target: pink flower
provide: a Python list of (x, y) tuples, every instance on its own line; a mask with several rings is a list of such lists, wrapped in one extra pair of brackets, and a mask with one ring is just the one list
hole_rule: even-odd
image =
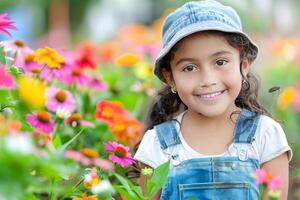
[(255, 173), (256, 182), (259, 186), (260, 185), (262, 184), (267, 186), (268, 190), (277, 190), (281, 188), (283, 184), (283, 182), (282, 178), (278, 176), (274, 176), (270, 174), (269, 174), (263, 169), (257, 169)]
[(16, 85), (15, 86), (15, 81), (12, 75), (7, 72), (5, 67), (1, 65), (0, 66), (0, 89), (15, 89)]
[(65, 157), (76, 161), (83, 165), (84, 166), (97, 166), (104, 170), (105, 171), (110, 171), (114, 169), (114, 167), (112, 163), (110, 161), (98, 158), (98, 153), (95, 157), (91, 154), (96, 154), (90, 149), (86, 148), (79, 152), (79, 151), (70, 150), (65, 152)]
[(281, 189), (283, 185), (283, 181), (281, 177), (275, 176), (277, 177), (273, 177), (268, 183), (268, 185), (267, 185), (269, 190), (276, 190)]
[(256, 183), (259, 185), (260, 184), (262, 184), (266, 182), (266, 177), (267, 175), (265, 170), (263, 169), (258, 169), (257, 171), (256, 169), (255, 175), (256, 179)]
[(46, 91), (46, 106), (49, 111), (56, 112), (59, 106), (66, 109), (71, 113), (75, 110), (76, 106), (76, 103), (72, 95), (69, 91), (57, 88), (47, 88)]
[(109, 156), (109, 160), (114, 161), (112, 162), (117, 163), (123, 167), (125, 167), (134, 163), (135, 163), (134, 158), (133, 160), (132, 156), (129, 152), (129, 147), (124, 146), (124, 145), (116, 143), (117, 142), (108, 142), (110, 143), (106, 143), (105, 146), (106, 151), (111, 153)]
[(12, 24), (16, 23), (8, 17), (7, 13), (3, 13), (5, 14), (1, 14), (0, 17), (0, 33), (7, 34), (5, 35), (11, 36), (11, 34), (5, 29), (8, 29), (19, 30)]
[(44, 111), (40, 111), (42, 112), (39, 112), (31, 114), (27, 114), (26, 117), (27, 122), (33, 127), (39, 129), (45, 133), (51, 133), (53, 130), (55, 125), (49, 113)]
[(103, 82), (95, 78), (94, 78), (89, 85), (89, 87), (90, 87), (95, 90), (98, 91), (103, 91), (107, 89), (107, 85)]
[(72, 67), (72, 68), (69, 72), (65, 74), (62, 81), (66, 84), (70, 84), (75, 83), (80, 86), (87, 86), (92, 82), (93, 78), (85, 74), (83, 70), (79, 68)]

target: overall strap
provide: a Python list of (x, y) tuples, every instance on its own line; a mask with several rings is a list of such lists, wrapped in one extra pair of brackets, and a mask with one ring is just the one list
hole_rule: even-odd
[(179, 137), (174, 123), (176, 122), (174, 121), (167, 121), (155, 126), (154, 126), (157, 136), (159, 140), (161, 149), (165, 150), (166, 149), (171, 146), (178, 144), (182, 143), (181, 142)]
[(250, 143), (253, 141), (259, 121), (260, 117), (260, 115), (256, 115), (255, 117), (255, 113), (250, 111), (246, 109), (243, 109), (238, 120), (235, 130), (234, 137), (234, 143)]

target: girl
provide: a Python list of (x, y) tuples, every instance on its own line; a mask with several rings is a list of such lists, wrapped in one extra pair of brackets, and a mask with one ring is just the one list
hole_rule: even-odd
[(192, 198), (204, 200), (209, 199), (258, 199), (259, 189), (252, 176), (253, 172), (259, 168), (263, 168), (271, 174), (282, 177), (284, 182), (280, 199), (287, 199), (288, 183), (288, 163), (291, 159), (292, 153), (280, 124), (273, 120), (257, 100), (258, 88), (258, 81), (250, 70), (251, 64), (257, 57), (258, 49), (256, 45), (247, 34), (243, 32), (239, 16), (232, 8), (211, 0), (212, 1), (188, 2), (176, 10), (167, 17), (163, 26), (163, 46), (156, 60), (154, 72), (157, 77), (167, 84), (159, 93), (153, 104), (149, 114), (148, 130), (145, 134), (135, 155), (135, 159), (141, 162), (145, 166), (155, 168), (170, 159), (170, 169), (166, 183), (162, 190), (160, 198), (166, 200), (188, 199)]

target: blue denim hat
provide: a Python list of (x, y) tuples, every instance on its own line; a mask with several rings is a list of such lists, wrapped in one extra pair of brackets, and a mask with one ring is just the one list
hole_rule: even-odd
[(250, 41), (251, 48), (254, 52), (254, 60), (257, 56), (258, 52), (258, 48), (257, 46), (246, 33), (244, 33), (242, 29), (242, 25), (239, 17), (235, 10), (232, 7), (226, 6), (216, 1), (212, 0), (205, 0), (207, 1), (190, 2), (186, 3), (167, 16), (165, 20), (163, 25), (162, 34), (163, 46), (156, 59), (155, 62), (154, 74), (161, 80), (165, 83), (165, 81), (161, 72), (162, 62), (163, 57), (170, 51), (175, 44), (185, 37), (194, 33), (202, 31), (213, 30), (224, 32), (237, 33), (242, 35), (246, 37)]

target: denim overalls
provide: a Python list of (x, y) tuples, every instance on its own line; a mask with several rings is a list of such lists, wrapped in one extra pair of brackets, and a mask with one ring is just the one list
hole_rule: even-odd
[[(178, 154), (170, 155), (170, 169), (167, 181), (162, 189), (161, 198), (163, 200), (222, 200), (254, 200), (258, 199), (259, 193), (259, 188), (256, 184), (253, 175), (254, 171), (259, 168), (259, 161), (256, 159), (248, 157), (248, 149), (252, 146), (251, 142), (254, 140), (254, 136), (256, 131), (260, 116), (259, 115), (254, 118), (249, 119), (254, 113), (250, 112), (249, 110), (243, 109), (236, 125), (234, 136), (234, 147), (236, 148), (238, 156), (221, 156), (189, 159), (178, 163)], [(181, 143), (181, 142), (175, 127), (176, 120), (165, 122), (154, 127), (156, 131), (161, 147), (163, 151), (170, 147)]]

